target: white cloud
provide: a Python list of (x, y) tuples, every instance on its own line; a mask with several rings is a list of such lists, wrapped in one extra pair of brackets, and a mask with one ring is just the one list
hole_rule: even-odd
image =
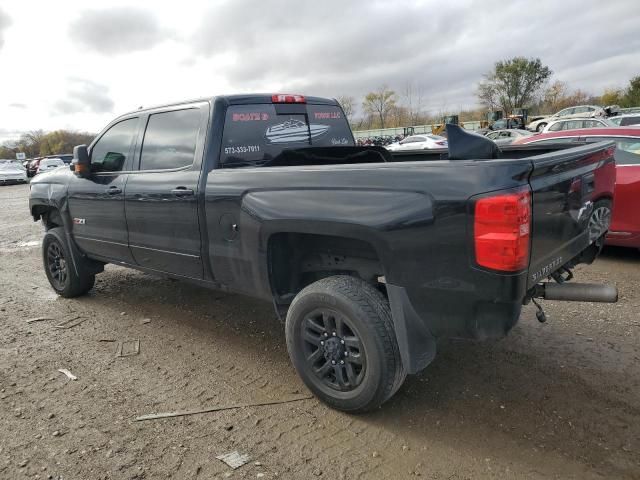
[(22, 0), (0, 9), (0, 61), (4, 67), (0, 83), (0, 143), (4, 131), (65, 128), (99, 131), (114, 115), (152, 104), (224, 93), (279, 91), (327, 96), (352, 95), (359, 97), (384, 82), (399, 90), (409, 81), (424, 91), (426, 107), (434, 111), (475, 106), (475, 85), (496, 61), (514, 56), (539, 57), (554, 70), (556, 78), (570, 82), (571, 86), (596, 93), (606, 86), (624, 86), (631, 77), (640, 74), (640, 39), (636, 26), (640, 5), (636, 0), (620, 0), (603, 4), (594, 0), (551, 0), (508, 2), (498, 0), (442, 2), (437, 0), (396, 3), (370, 0), (308, 2), (247, 0), (159, 2), (152, 1), (110, 0), (91, 8), (79, 0), (67, 0), (63, 9), (58, 3)]

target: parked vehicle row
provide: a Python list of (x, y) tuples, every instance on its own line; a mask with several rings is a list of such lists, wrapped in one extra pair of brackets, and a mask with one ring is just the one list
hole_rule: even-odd
[(585, 118), (606, 117), (607, 115), (605, 109), (599, 106), (589, 105), (581, 105), (583, 106), (578, 106), (566, 108), (550, 116), (530, 122), (527, 126), (528, 130), (540, 132), (551, 122), (562, 119), (581, 118)]
[(32, 177), (39, 173), (38, 169), (40, 165), (40, 162), (46, 159), (58, 159), (64, 162), (64, 164), (70, 164), (73, 158), (73, 154), (59, 154), (55, 155), (50, 155), (42, 157), (39, 157), (25, 161), (23, 164), (26, 168), (28, 177)]
[(21, 183), (25, 183), (28, 181), (26, 171), (21, 164), (15, 161), (9, 160), (0, 160), (0, 185), (16, 184)]
[(399, 142), (406, 137), (403, 135), (397, 135), (393, 136), (387, 135), (385, 136), (375, 136), (363, 138), (358, 138), (356, 142), (357, 146), (387, 146), (393, 143)]

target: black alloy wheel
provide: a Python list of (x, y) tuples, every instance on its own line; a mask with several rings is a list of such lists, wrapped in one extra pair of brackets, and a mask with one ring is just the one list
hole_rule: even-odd
[(65, 259), (64, 252), (59, 243), (54, 241), (50, 243), (47, 248), (47, 266), (53, 286), (56, 290), (63, 290), (66, 285), (68, 277), (68, 271), (67, 260)]
[(320, 308), (311, 312), (304, 320), (303, 341), (303, 347), (308, 366), (322, 383), (333, 389), (341, 391), (349, 391), (355, 389), (361, 384), (366, 372), (366, 354), (362, 343), (348, 319), (339, 313), (329, 309)]

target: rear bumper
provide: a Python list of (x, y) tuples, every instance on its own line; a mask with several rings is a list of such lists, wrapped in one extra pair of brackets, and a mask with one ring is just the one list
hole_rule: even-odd
[(450, 278), (426, 287), (410, 288), (388, 284), (386, 285), (393, 317), (395, 331), (404, 365), (408, 373), (415, 373), (425, 368), (435, 358), (437, 338), (446, 338), (491, 339), (504, 337), (518, 321), (526, 293), (527, 272), (507, 276), (478, 271), (478, 276), (483, 277), (483, 281), (471, 284), (453, 282)]
[(18, 184), (27, 183), (27, 179), (21, 178), (23, 179), (0, 179), (0, 185), (13, 185)]

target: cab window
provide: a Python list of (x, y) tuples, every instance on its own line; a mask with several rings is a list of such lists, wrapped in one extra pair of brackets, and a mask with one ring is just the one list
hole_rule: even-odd
[(106, 131), (98, 141), (93, 146), (91, 152), (91, 170), (96, 173), (103, 172), (117, 172), (122, 170), (129, 155), (131, 146), (137, 130), (138, 118), (130, 118), (114, 125)]
[(193, 163), (200, 121), (200, 110), (196, 108), (179, 110), (154, 114), (150, 115), (147, 125), (141, 151), (140, 164), (140, 170), (176, 169), (189, 166)]

